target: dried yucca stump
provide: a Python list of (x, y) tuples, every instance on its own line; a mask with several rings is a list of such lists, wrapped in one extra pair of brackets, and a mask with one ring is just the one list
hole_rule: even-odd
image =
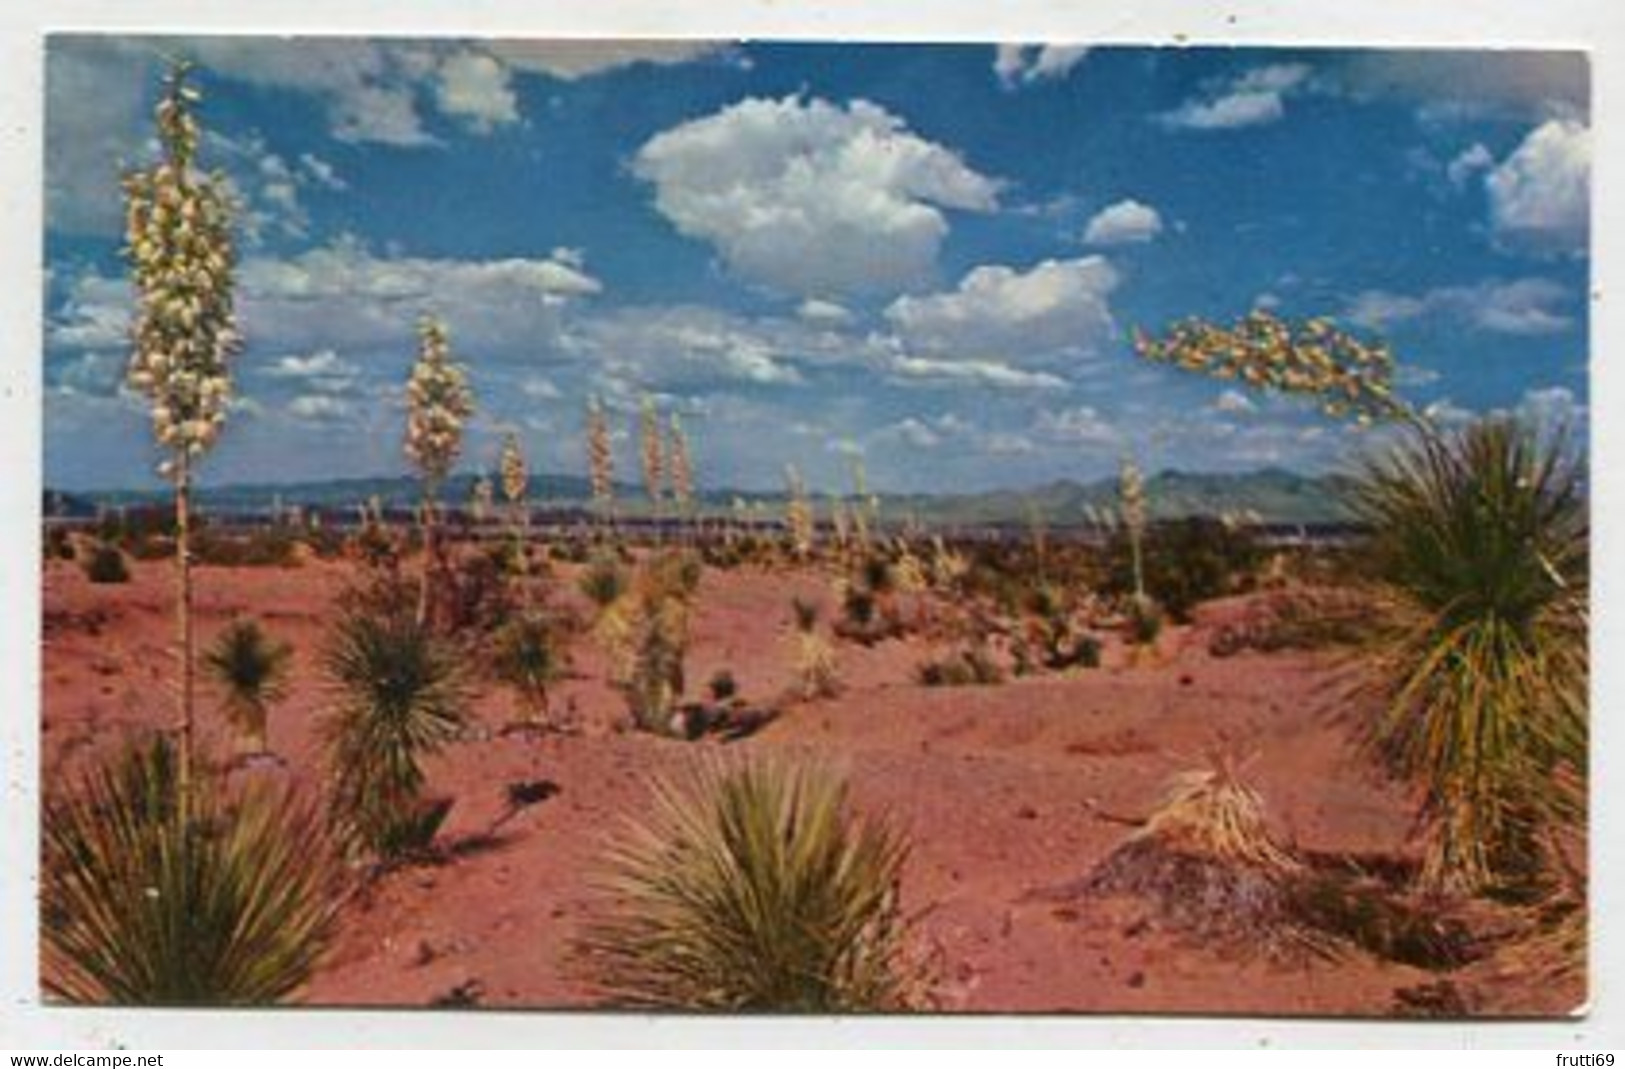
[(1323, 936), (1303, 924), (1296, 909), (1295, 887), (1305, 868), (1291, 854), (1275, 843), (1268, 830), (1261, 796), (1237, 779), (1228, 763), (1214, 769), (1181, 773), (1172, 780), (1166, 798), (1136, 832), (1112, 852), (1076, 889), (1091, 898), (1124, 895), (1143, 899), (1157, 922), (1208, 942), (1261, 949), (1272, 956), (1293, 957), (1329, 949)]

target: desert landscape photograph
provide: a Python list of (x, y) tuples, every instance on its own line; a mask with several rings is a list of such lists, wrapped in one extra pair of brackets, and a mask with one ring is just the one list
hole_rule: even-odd
[(48, 1004), (839, 1014), (1108, 1014), (1461, 1019), (1573, 1017), (1588, 1005), (1590, 517), (1590, 91), (1583, 52), (957, 43), (80, 34), (45, 36), (38, 990)]

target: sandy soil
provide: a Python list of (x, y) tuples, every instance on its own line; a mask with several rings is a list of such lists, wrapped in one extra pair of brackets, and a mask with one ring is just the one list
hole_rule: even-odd
[[(1104, 668), (980, 687), (921, 688), (911, 674), (929, 650), (918, 640), (839, 648), (845, 692), (837, 699), (791, 704), (778, 722), (731, 748), (812, 751), (849, 772), (859, 804), (887, 814), (913, 835), (904, 896), (944, 961), (941, 1008), (956, 1011), (1186, 1012), (1286, 1015), (1390, 1015), (1398, 990), (1439, 982), (1441, 975), (1357, 954), (1282, 964), (1235, 947), (1204, 946), (1160, 927), (1135, 900), (1063, 900), (1048, 892), (1086, 876), (1130, 830), (1110, 816), (1146, 814), (1170, 773), (1199, 766), (1216, 746), (1246, 758), (1247, 777), (1266, 798), (1278, 838), (1309, 852), (1405, 856), (1413, 801), (1373, 776), (1348, 746), (1326, 657), (1307, 654), (1208, 656), (1206, 635), (1228, 607), (1213, 605), (1189, 628), (1169, 629), (1155, 657), (1135, 660), (1109, 644)], [(492, 841), (442, 864), (392, 871), (345, 907), (339, 941), (305, 997), (318, 1005), (425, 1005), (461, 987), (489, 1006), (583, 1006), (586, 995), (564, 966), (564, 949), (590, 898), (586, 877), (607, 831), (638, 807), (649, 778), (724, 746), (625, 733), (621, 702), (606, 686), (590, 639), (576, 646), (578, 676), (560, 687), (555, 701), (581, 720), (580, 734), (537, 738), (478, 730), (431, 761), (429, 790), (457, 798), (445, 838), (477, 837), (502, 813), (507, 783), (548, 778), (561, 793), (506, 822)], [(91, 587), (76, 566), (56, 563), (46, 569), (44, 775), (47, 788), (63, 783), (86, 757), (172, 718), (171, 577), (166, 563), (137, 564), (132, 584)], [(295, 569), (200, 569), (197, 583), (202, 643), (235, 614), (252, 614), (297, 649), (291, 694), (274, 712), (269, 735), (289, 774), (317, 788), (321, 771), (317, 725), (326, 700), (318, 652), (331, 599), (350, 578), (348, 565), (314, 562)], [(740, 570), (705, 573), (687, 675), (694, 692), (720, 667), (732, 670), (746, 699), (772, 702), (790, 683), (791, 594), (830, 600), (827, 579)], [(1483, 1015), (1563, 1014), (1583, 1000), (1574, 985), (1546, 985), (1482, 965), (1461, 982), (1468, 1010)], [(498, 687), (482, 689), (478, 722), (494, 730), (513, 716), (512, 699)], [(234, 742), (218, 715), (202, 718), (211, 752), (229, 755)]]

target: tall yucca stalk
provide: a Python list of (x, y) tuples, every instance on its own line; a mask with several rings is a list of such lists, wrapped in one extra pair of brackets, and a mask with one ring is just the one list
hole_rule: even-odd
[(67, 797), (47, 800), (43, 810), (42, 941), (44, 985), (53, 995), (74, 1002), (137, 1005), (248, 1005), (279, 1001), (297, 992), (310, 977), (331, 937), (336, 904), (321, 826), (292, 795), (257, 789), (227, 803), (216, 784), (201, 785), (183, 814), (177, 758), (162, 737), (147, 748), (130, 748), (117, 762), (94, 769)]
[(795, 465), (787, 465), (785, 470), (786, 484), (786, 525), (792, 552), (800, 559), (806, 559), (812, 552), (814, 540), (814, 521), (813, 508), (804, 481)]
[(1126, 457), (1121, 464), (1119, 482), (1120, 511), (1124, 529), (1130, 545), (1136, 603), (1144, 603), (1146, 599), (1143, 560), (1143, 545), (1148, 519), (1144, 480), (1137, 466)]
[(739, 765), (706, 763), (685, 780), (655, 782), (647, 818), (629, 823), (609, 849), (600, 881), (607, 903), (579, 937), (576, 950), (593, 985), (611, 1004), (665, 1009), (822, 1013), (918, 1009), (925, 995), (926, 974), (909, 948), (910, 925), (900, 906), (899, 882), (909, 847), (887, 825), (855, 815), (843, 780), (811, 766), (767, 761)]
[(1583, 813), (1586, 764), (1588, 517), (1580, 465), (1560, 436), (1544, 438), (1514, 419), (1496, 417), (1447, 433), (1415, 433), (1410, 440), (1362, 470), (1352, 499), (1357, 515), (1370, 529), (1374, 568), (1386, 586), (1392, 623), (1380, 653), (1382, 670), (1376, 687), (1384, 706), (1370, 729), (1370, 742), (1396, 771), (1426, 786), (1424, 883), (1437, 889), (1471, 891), (1529, 862), (1539, 829)]
[(235, 249), (231, 233), (233, 210), (223, 174), (200, 174), (195, 165), (201, 133), (193, 112), (202, 97), (188, 82), (189, 67), (182, 63), (170, 68), (155, 112), (161, 159), (152, 169), (128, 172), (122, 181), (126, 208), (126, 257), (138, 298), (127, 381), (150, 401), (154, 436), (168, 455), (161, 468), (174, 487), (176, 526), (176, 629), (181, 678), (179, 687), (180, 745), (178, 785), (184, 810), (193, 775), (195, 687), (190, 525), (191, 495), (196, 463), (218, 438), (225, 421), (231, 390), (230, 361), (241, 346), (234, 306)]
[(529, 476), (527, 462), (517, 433), (511, 431), (505, 434), (499, 458), (499, 476), (502, 492), (508, 506), (509, 519), (517, 549), (517, 557), (522, 571), (528, 571), (527, 553), (529, 538), (530, 514), (527, 499)]
[(586, 416), (586, 444), (591, 492), (594, 509), (600, 522), (613, 522), (613, 472), (614, 462), (610, 431), (601, 401), (594, 397), (589, 399)]
[(419, 351), (407, 385), (408, 415), (405, 452), (423, 479), (424, 566), (417, 612), (420, 621), (427, 619), (430, 599), (430, 576), (436, 554), (438, 491), (460, 455), (465, 422), (473, 412), (473, 399), (464, 370), (452, 360), (445, 328), (439, 321), (426, 315), (418, 324)]
[(649, 501), (657, 534), (662, 516), (666, 461), (658, 411), (652, 398), (646, 397), (642, 403), (639, 420), (639, 451), (646, 496)]
[(868, 486), (866, 469), (861, 457), (852, 457), (851, 470), (853, 489), (853, 503), (852, 514), (853, 532), (859, 552), (865, 557), (869, 554), (873, 528), (879, 524), (879, 497), (871, 493)]
[(685, 521), (690, 517), (693, 506), (694, 492), (694, 472), (689, 440), (678, 415), (673, 413), (669, 421), (667, 452), (671, 496), (680, 519)]

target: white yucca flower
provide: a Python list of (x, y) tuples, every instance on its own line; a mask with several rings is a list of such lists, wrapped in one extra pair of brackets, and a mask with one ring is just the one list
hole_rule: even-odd
[(812, 552), (814, 538), (814, 518), (811, 503), (808, 498), (804, 481), (795, 465), (787, 465), (785, 470), (787, 489), (786, 521), (792, 549), (798, 557), (806, 557)]
[(499, 458), (499, 476), (502, 493), (510, 508), (516, 514), (522, 513), (529, 483), (528, 468), (518, 435), (510, 431), (505, 435)]
[(461, 452), (464, 424), (473, 413), (473, 400), (464, 370), (451, 359), (445, 327), (432, 317), (424, 317), (419, 325), (419, 354), (408, 381), (408, 420), (405, 447), (408, 456), (424, 477), (431, 490), (446, 478)]
[(661, 432), (657, 409), (652, 398), (646, 397), (642, 404), (640, 416), (640, 457), (647, 496), (657, 511), (662, 500), (665, 465)]
[(124, 251), (138, 295), (132, 354), (127, 371), (128, 384), (149, 399), (155, 438), (171, 455), (160, 470), (172, 478), (182, 478), (187, 461), (200, 455), (216, 442), (224, 424), (231, 392), (230, 361), (242, 345), (235, 318), (233, 270), (236, 258), (231, 233), (232, 208), (224, 175), (200, 173), (193, 167), (200, 134), (191, 110), (202, 98), (186, 81), (188, 69), (179, 64), (168, 73), (156, 115), (163, 160), (149, 170), (132, 171), (124, 176), (126, 243)]
[(691, 507), (694, 491), (694, 475), (689, 442), (678, 415), (673, 412), (669, 424), (668, 465), (672, 498), (680, 510), (685, 512)]
[(601, 402), (595, 397), (589, 400), (587, 411), (587, 450), (591, 490), (594, 506), (601, 516), (609, 512), (613, 504), (613, 453), (609, 429)]
[(492, 514), (495, 497), (494, 487), (489, 477), (482, 476), (476, 480), (473, 487), (470, 504), (470, 512), (475, 524), (484, 524)]

